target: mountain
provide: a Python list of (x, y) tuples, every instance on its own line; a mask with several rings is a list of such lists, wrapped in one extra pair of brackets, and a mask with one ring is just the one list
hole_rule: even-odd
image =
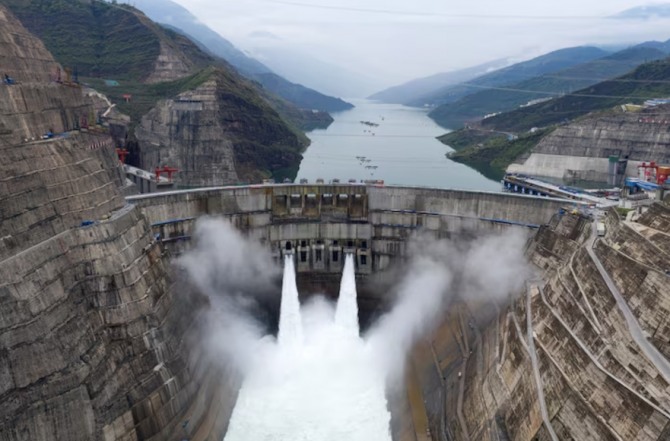
[(449, 86), (427, 96), (417, 98), (407, 104), (421, 107), (425, 105), (438, 106), (442, 104), (455, 102), (467, 95), (477, 92), (483, 88), (494, 87), (512, 84), (541, 75), (554, 72), (605, 56), (607, 52), (596, 47), (584, 46), (557, 50), (535, 58), (509, 66), (476, 78), (464, 84)]
[(516, 132), (528, 130), (534, 127), (543, 127), (568, 121), (577, 118), (590, 112), (608, 109), (614, 106), (629, 103), (641, 103), (646, 99), (670, 96), (670, 59), (665, 59), (642, 64), (630, 73), (614, 79), (608, 80), (559, 98), (549, 101), (503, 113), (483, 120), (482, 125), (488, 129)]
[(248, 56), (219, 34), (211, 29), (200, 21), (185, 8), (169, 0), (132, 0), (132, 4), (136, 6), (144, 12), (153, 20), (185, 35), (199, 45), (201, 49), (225, 60), (236, 68), (242, 75), (259, 83), (265, 88), (299, 107), (310, 110), (314, 109), (327, 112), (347, 110), (354, 106), (338, 98), (325, 95), (317, 91), (289, 81), (276, 74), (269, 68), (260, 62)]
[(369, 99), (377, 100), (382, 102), (396, 104), (406, 104), (415, 100), (419, 97), (425, 96), (433, 93), (445, 87), (468, 81), (474, 78), (485, 74), (493, 70), (497, 70), (508, 65), (509, 61), (506, 59), (500, 59), (469, 68), (436, 74), (426, 77), (412, 80), (408, 82), (378, 92), (370, 96)]
[(636, 46), (637, 47), (644, 47), (653, 48), (659, 50), (668, 54), (670, 54), (670, 40), (662, 42), (656, 41), (650, 41), (644, 42)]
[(227, 63), (202, 51), (191, 41), (182, 35), (163, 28), (132, 7), (117, 5), (99, 1), (33, 0), (0, 0), (9, 7), (25, 27), (42, 39), (49, 50), (63, 66), (83, 77), (105, 78), (121, 81), (152, 83), (174, 80), (188, 76), (203, 68), (213, 65), (229, 68)]
[(667, 43), (649, 42), (616, 53), (552, 73), (532, 78), (518, 83), (481, 91), (466, 96), (455, 102), (439, 106), (430, 113), (430, 117), (444, 127), (452, 129), (462, 126), (465, 122), (483, 117), (490, 114), (511, 110), (535, 100), (548, 99), (593, 85), (599, 82), (625, 74), (645, 62), (665, 58), (668, 53), (656, 48), (664, 48)]
[(643, 19), (643, 20), (655, 18), (666, 18), (670, 17), (670, 3), (665, 3), (663, 4), (655, 4), (631, 8), (623, 11), (613, 16), (613, 18), (622, 19)]
[(254, 56), (272, 69), (276, 73), (289, 80), (320, 91), (330, 95), (351, 98), (366, 97), (378, 89), (379, 80), (366, 76), (365, 72), (359, 72), (351, 68), (345, 68), (302, 51), (286, 47), (277, 37), (259, 36), (254, 46), (250, 50)]
[(237, 68), (240, 73), (245, 74), (267, 73), (272, 72), (269, 68), (258, 61), (246, 55), (227, 40), (204, 24), (185, 8), (171, 0), (133, 0), (128, 2), (142, 11), (155, 22), (167, 25), (181, 31), (203, 45), (211, 53), (224, 59)]
[[(12, 10), (25, 27), (39, 36), (58, 60), (78, 74), (80, 81), (106, 94), (116, 106), (117, 110), (130, 116), (130, 122), (118, 142), (124, 142), (129, 149), (131, 164), (147, 169), (163, 164), (177, 164), (180, 171), (177, 179), (180, 185), (220, 185), (241, 182), (256, 182), (262, 178), (273, 176), (295, 176), (302, 152), (309, 141), (296, 127), (300, 122), (292, 119), (306, 114), (306, 121), (316, 119), (313, 111), (303, 111), (273, 95), (242, 76), (224, 60), (206, 53), (186, 37), (156, 24), (138, 10), (128, 5), (120, 5), (97, 1), (43, 0), (0, 0)], [(64, 82), (70, 84), (70, 73), (62, 73)], [(169, 136), (162, 131), (168, 128)]]
[[(605, 81), (560, 98), (500, 114), (483, 120), (480, 126), (474, 125), (441, 136), (439, 140), (457, 150), (449, 154), (450, 159), (464, 163), (495, 179), (499, 179), (512, 162), (522, 163), (531, 152), (589, 157), (595, 155), (602, 158), (623, 152), (640, 160), (660, 160), (668, 155), (666, 137), (668, 130), (667, 120), (662, 116), (656, 121), (658, 113), (667, 113), (670, 106), (642, 109), (622, 109), (620, 105), (631, 103), (640, 103), (649, 98), (670, 96), (670, 58), (643, 64), (625, 75)], [(576, 163), (552, 162), (555, 174), (574, 168)], [(554, 150), (535, 151), (536, 146), (547, 144), (547, 139)], [(589, 163), (584, 163), (583, 176), (588, 176)], [(584, 150), (579, 154), (569, 151), (576, 146)], [(549, 170), (544, 170), (533, 174), (547, 174)], [(510, 132), (517, 133), (519, 137), (511, 136)]]

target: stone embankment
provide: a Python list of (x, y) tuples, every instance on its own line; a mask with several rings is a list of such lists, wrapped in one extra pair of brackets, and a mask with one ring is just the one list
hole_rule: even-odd
[[(135, 207), (126, 205), (119, 190), (125, 182), (108, 134), (72, 131), (74, 121), (93, 110), (78, 86), (50, 82), (49, 73), (59, 67), (40, 41), (27, 32), (4, 7), (0, 6), (0, 56), (16, 84), (0, 84), (0, 120), (11, 129), (0, 135), (0, 367), (0, 440), (179, 440), (210, 420), (220, 423), (207, 425), (214, 437), (221, 437), (235, 398), (235, 377), (215, 370), (202, 351), (193, 351), (188, 343), (201, 337), (198, 323), (202, 298), (175, 294), (161, 244), (156, 242), (146, 220)], [(49, 139), (29, 140), (49, 130), (66, 134)], [(230, 379), (228, 386), (222, 386), (221, 377)], [(212, 416), (221, 411), (222, 418)]]
[(670, 164), (670, 110), (666, 106), (653, 109), (646, 113), (623, 113), (606, 116), (598, 115), (585, 118), (557, 128), (551, 133), (543, 138), (531, 152), (519, 158), (508, 167), (508, 172), (551, 177), (606, 182), (608, 173), (608, 156), (614, 156), (629, 160), (627, 175), (636, 176), (638, 163), (653, 161), (663, 164)]

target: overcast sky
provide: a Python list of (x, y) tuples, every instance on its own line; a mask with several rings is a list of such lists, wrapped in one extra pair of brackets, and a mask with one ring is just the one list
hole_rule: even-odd
[(587, 44), (608, 44), (670, 39), (670, 21), (666, 19), (638, 20), (621, 20), (603, 19), (624, 10), (649, 3), (632, 0), (471, 0), (467, 1), (435, 0), (175, 0), (212, 28), (244, 50), (261, 58), (272, 47), (295, 50), (369, 76), (378, 81), (379, 89), (418, 77), (470, 66), (502, 57), (527, 58), (559, 48)]

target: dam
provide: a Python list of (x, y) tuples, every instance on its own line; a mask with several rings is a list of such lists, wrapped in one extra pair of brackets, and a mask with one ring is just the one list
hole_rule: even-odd
[[(661, 201), (625, 217), (615, 210), (589, 210), (579, 202), (529, 195), (401, 187), (322, 184), (218, 187), (129, 196), (133, 189), (119, 163), (111, 136), (104, 130), (72, 130), (95, 106), (79, 87), (49, 80), (57, 64), (45, 46), (0, 6), (0, 53), (11, 61), (7, 73), (20, 81), (0, 87), (0, 436), (0, 441), (97, 440), (206, 441), (237, 435), (235, 412), (245, 414), (243, 403), (259, 403), (268, 389), (247, 389), (249, 377), (262, 383), (265, 375), (246, 375), (283, 352), (250, 365), (268, 340), (281, 343), (286, 330), (302, 333), (282, 320), (282, 300), (289, 300), (294, 319), (327, 316), (334, 329), (366, 339), (380, 338), (379, 351), (361, 355), (361, 364), (341, 364), (338, 373), (377, 360), (398, 371), (384, 387), (385, 410), (379, 384), (370, 383), (373, 406), (394, 441), (666, 440), (670, 438), (670, 289), (670, 207)], [(260, 327), (238, 327), (225, 302), (232, 300), (248, 309)], [(299, 365), (326, 369), (307, 392), (325, 393), (333, 364)], [(351, 382), (350, 396), (336, 396), (344, 404), (363, 390)], [(331, 306), (341, 299), (351, 300), (340, 313)], [(324, 339), (317, 349), (336, 349), (332, 339)], [(303, 340), (319, 336), (305, 325)], [(431, 292), (444, 297), (444, 304), (432, 302)], [(223, 338), (251, 333), (251, 340)], [(252, 357), (230, 358), (229, 350)], [(604, 226), (603, 234), (595, 232), (597, 222)], [(361, 348), (356, 340), (348, 355)], [(59, 135), (41, 140), (46, 131)], [(408, 332), (375, 332), (381, 328)], [(413, 326), (426, 320), (431, 327)]]
[(278, 263), (287, 252), (295, 253), (300, 292), (321, 292), (335, 298), (346, 252), (353, 254), (359, 284), (359, 302), (365, 306), (361, 313), (364, 318), (373, 313), (380, 300), (380, 294), (368, 289), (370, 275), (385, 271), (408, 256), (407, 240), (418, 233), (437, 239), (458, 236), (497, 232), (512, 228), (530, 234), (564, 207), (587, 205), (558, 199), (542, 198), (504, 193), (495, 193), (401, 187), (330, 184), (298, 185), (279, 184), (244, 187), (230, 187), (128, 196), (127, 201), (137, 207), (150, 222), (153, 234), (172, 255), (178, 255), (189, 243), (196, 220), (205, 215), (225, 218), (234, 226), (269, 249)]
[[(316, 184), (310, 185), (277, 184), (240, 187), (207, 188), (130, 196), (126, 200), (146, 218), (151, 226), (152, 235), (166, 253), (175, 256), (187, 253), (196, 238), (194, 232), (199, 219), (206, 217), (224, 219), (251, 240), (261, 244), (278, 264), (288, 259), (295, 262), (295, 271), (302, 303), (312, 294), (322, 293), (341, 302), (342, 293), (338, 293), (347, 255), (350, 260), (358, 289), (358, 318), (364, 327), (370, 326), (382, 311), (388, 310), (392, 301), (387, 289), (378, 287), (381, 275), (392, 272), (410, 257), (409, 241), (418, 234), (437, 240), (454, 237), (471, 242), (481, 236), (514, 231), (526, 238), (535, 235), (541, 226), (554, 219), (567, 207), (588, 208), (585, 204), (550, 198), (512, 194), (381, 186)], [(431, 430), (430, 419), (437, 419), (437, 410), (432, 416), (424, 407), (421, 388), (421, 377), (413, 373), (414, 402), (403, 397), (404, 391), (389, 404), (393, 421), (393, 439), (414, 439)], [(435, 378), (435, 365), (432, 361), (427, 385), (443, 381), (442, 374)], [(277, 300), (267, 308), (277, 316), (277, 309), (284, 310), (284, 295), (279, 307)], [(279, 342), (282, 338), (281, 318), (279, 319)], [(208, 241), (202, 234), (197, 240)], [(431, 406), (441, 407), (440, 403), (433, 402)], [(401, 435), (408, 430), (414, 435)]]
[(586, 204), (556, 199), (509, 194), (421, 188), (341, 184), (335, 185), (326, 184), (304, 185), (279, 184), (241, 187), (209, 188), (130, 196), (126, 200), (137, 207), (148, 218), (154, 232), (167, 247), (178, 250), (184, 240), (190, 239), (194, 221), (202, 215), (221, 216), (268, 246), (279, 256), (286, 250), (295, 250), (298, 255), (298, 271), (341, 272), (343, 261), (338, 257), (347, 248), (355, 252), (358, 272), (363, 274), (386, 269), (393, 255), (402, 255), (402, 242), (414, 231), (430, 232), (438, 237), (465, 230), (480, 231), (500, 231), (508, 228), (537, 229), (563, 207), (574, 206), (586, 207)]

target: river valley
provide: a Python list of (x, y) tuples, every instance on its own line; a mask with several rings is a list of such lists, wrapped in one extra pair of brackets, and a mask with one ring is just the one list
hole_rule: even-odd
[(500, 183), (488, 179), (478, 172), (464, 165), (452, 161), (445, 156), (451, 150), (435, 138), (446, 131), (431, 120), (423, 110), (399, 105), (377, 103), (367, 100), (357, 100), (353, 109), (333, 114), (334, 121), (328, 129), (311, 131), (308, 135), (312, 142), (306, 151), (296, 179), (308, 179), (311, 183), (320, 177), (326, 181), (337, 178), (345, 182), (349, 179), (381, 179), (387, 184), (488, 191), (497, 191), (501, 189)]

